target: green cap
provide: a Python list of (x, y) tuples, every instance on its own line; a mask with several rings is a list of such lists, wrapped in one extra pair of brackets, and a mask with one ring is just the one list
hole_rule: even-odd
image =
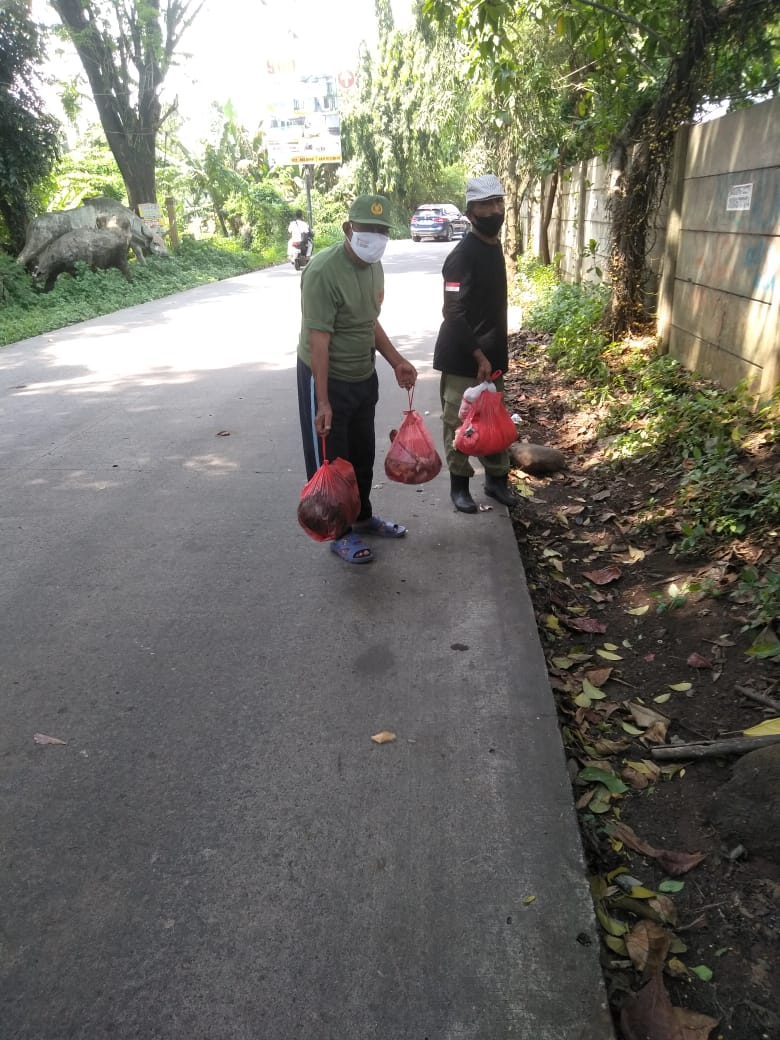
[(389, 218), (390, 210), (390, 202), (386, 197), (379, 195), (361, 195), (354, 200), (349, 210), (348, 216), (349, 220), (357, 223), (382, 225), (388, 228), (392, 226)]

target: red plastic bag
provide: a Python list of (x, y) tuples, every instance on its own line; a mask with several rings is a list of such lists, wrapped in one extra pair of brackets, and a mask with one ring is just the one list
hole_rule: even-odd
[[(297, 512), (298, 522), (307, 534), (316, 541), (325, 541), (340, 538), (357, 518), (360, 511), (360, 497), (355, 473), (352, 464), (343, 458), (337, 458), (331, 462), (326, 459), (302, 490)], [(323, 437), (323, 455), (325, 442)]]
[(407, 484), (420, 484), (435, 479), (442, 467), (442, 461), (436, 450), (431, 436), (424, 423), (423, 417), (412, 409), (413, 389), (409, 393), (409, 410), (405, 411), (403, 422), (392, 440), (391, 446), (385, 459), (385, 474), (391, 481)]
[[(506, 450), (517, 438), (517, 431), (512, 420), (503, 405), (503, 392), (481, 392), (467, 413), (461, 426), (457, 429), (454, 440), (454, 448), (466, 455), (485, 457)], [(501, 373), (493, 373), (493, 380), (497, 379)]]

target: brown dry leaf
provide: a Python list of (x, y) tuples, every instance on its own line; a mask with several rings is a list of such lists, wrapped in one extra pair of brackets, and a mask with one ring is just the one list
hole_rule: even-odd
[(625, 936), (625, 942), (629, 957), (636, 969), (646, 977), (653, 975), (661, 971), (669, 951), (672, 940), (670, 933), (660, 925), (650, 920), (643, 920), (634, 925), (629, 934)]
[(583, 576), (596, 585), (605, 585), (614, 582), (622, 577), (622, 572), (619, 567), (612, 565), (595, 571), (583, 572)]
[(667, 895), (659, 893), (654, 899), (648, 901), (648, 905), (657, 912), (664, 923), (667, 923), (673, 927), (677, 924), (678, 918), (677, 908), (673, 900)]
[(58, 738), (45, 735), (41, 733), (34, 733), (33, 739), (36, 744), (41, 745), (66, 746), (67, 742)]
[(612, 740), (605, 738), (594, 741), (593, 748), (601, 755), (609, 755), (618, 754), (626, 750), (632, 743), (630, 739)]
[(692, 1010), (675, 1007), (674, 1012), (675, 1019), (681, 1027), (684, 1040), (708, 1040), (713, 1029), (719, 1025), (720, 1021)]
[(591, 787), (577, 800), (576, 807), (578, 810), (586, 808), (596, 793), (596, 787)]
[(592, 618), (569, 618), (565, 617), (561, 619), (568, 628), (589, 633), (596, 633), (603, 634), (607, 632), (607, 627), (604, 623)]
[(705, 854), (700, 852), (694, 853), (677, 852), (655, 848), (640, 838), (629, 825), (622, 822), (617, 822), (608, 827), (608, 831), (612, 837), (638, 853), (657, 860), (670, 876), (677, 876), (686, 873), (705, 859)]
[(396, 740), (398, 735), (391, 731), (382, 731), (371, 736), (371, 740), (375, 743), (382, 745)]
[(686, 873), (702, 862), (706, 858), (706, 854), (701, 852), (692, 853), (678, 852), (667, 850), (656, 850), (654, 857), (670, 876), (678, 876)]
[(687, 658), (687, 664), (692, 667), (700, 669), (711, 669), (713, 665), (711, 660), (695, 652)]
[(651, 781), (649, 776), (644, 773), (637, 770), (631, 766), (626, 766), (620, 773), (621, 778), (631, 787), (636, 790), (643, 790), (650, 786)]
[(636, 724), (643, 729), (648, 728), (657, 723), (662, 723), (668, 726), (670, 719), (666, 716), (645, 705), (639, 704), (636, 702), (628, 702), (626, 706), (631, 714)]
[(596, 687), (601, 688), (611, 676), (613, 669), (610, 667), (605, 667), (603, 668), (592, 669), (585, 672), (585, 677)]
[(665, 988), (661, 975), (657, 973), (649, 980), (647, 984), (624, 1005), (621, 1013), (620, 1024), (626, 1040), (686, 1040), (682, 1027), (675, 1016), (671, 1001)]
[(616, 839), (634, 851), (652, 858), (657, 851), (648, 843), (643, 841), (633, 830), (629, 825), (622, 822), (616, 822), (608, 828), (609, 833)]
[(665, 722), (657, 721), (647, 728), (640, 739), (640, 743), (660, 745), (666, 743), (667, 723)]

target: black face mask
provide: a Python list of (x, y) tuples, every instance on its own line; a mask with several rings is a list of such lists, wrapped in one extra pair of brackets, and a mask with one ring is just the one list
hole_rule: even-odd
[(478, 232), (486, 237), (492, 238), (497, 236), (504, 222), (504, 214), (493, 214), (488, 216), (478, 217), (474, 215), (469, 217), (471, 224)]

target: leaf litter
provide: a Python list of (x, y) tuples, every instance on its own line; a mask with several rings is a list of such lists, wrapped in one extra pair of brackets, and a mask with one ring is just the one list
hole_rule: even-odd
[[(780, 639), (770, 627), (758, 632), (745, 627), (746, 611), (736, 600), (707, 594), (706, 584), (728, 591), (733, 582), (727, 557), (686, 561), (668, 553), (677, 533), (670, 507), (669, 537), (643, 536), (636, 523), (647, 494), (673, 494), (675, 482), (653, 470), (655, 462), (640, 456), (609, 476), (609, 511), (594, 508), (605, 484), (593, 478), (607, 462), (607, 442), (599, 442), (597, 409), (573, 398), (571, 386), (556, 368), (525, 360), (529, 338), (520, 333), (507, 380), (506, 400), (521, 390), (525, 439), (565, 451), (567, 472), (539, 479), (519, 474), (530, 495), (513, 517), (558, 707), (562, 739), (569, 757), (596, 914), (601, 927), (608, 992), (624, 1040), (750, 1040), (780, 1030), (771, 990), (773, 953), (755, 922), (763, 920), (758, 900), (762, 885), (780, 885), (779, 870), (745, 855), (732, 861), (725, 857), (706, 813), (711, 796), (731, 773), (724, 762), (663, 762), (652, 760), (652, 748), (746, 732), (762, 724), (767, 709), (734, 694), (736, 686), (771, 692), (780, 682)], [(671, 938), (664, 960), (649, 938), (667, 931)], [(715, 948), (722, 952), (715, 979), (709, 964)], [(644, 969), (635, 966), (628, 947), (641, 966), (642, 946), (648, 951)]]

